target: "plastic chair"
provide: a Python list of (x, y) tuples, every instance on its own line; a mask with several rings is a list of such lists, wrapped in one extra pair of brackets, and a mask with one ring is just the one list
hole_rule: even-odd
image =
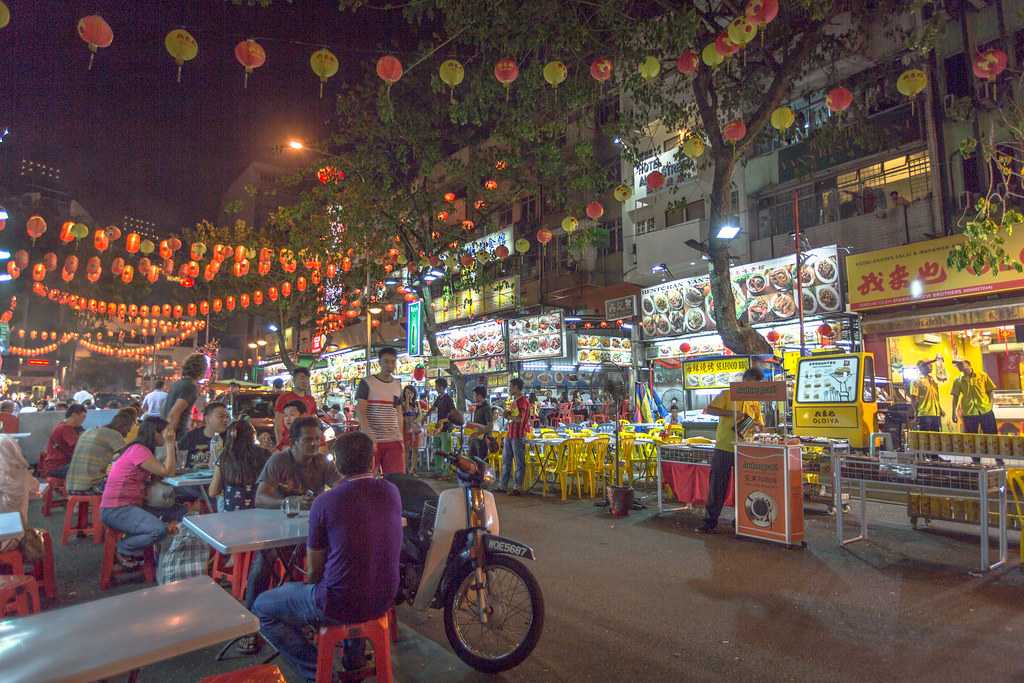
[[(211, 564), (210, 575), (214, 581), (227, 580), (230, 585), (230, 592), (239, 601), (243, 601), (253, 554), (249, 552), (236, 553), (226, 556), (211, 550), (214, 559)], [(228, 556), (232, 561), (231, 566), (227, 566)]]
[(608, 436), (603, 436), (589, 443), (585, 443), (581, 453), (581, 457), (577, 465), (577, 481), (578, 487), (582, 485), (582, 480), (586, 477), (591, 499), (597, 495), (597, 489), (596, 484), (599, 474), (603, 473), (608, 454), (609, 444)]
[(575, 416), (572, 411), (572, 403), (560, 403), (558, 406), (558, 411), (557, 418), (560, 423), (568, 425), (569, 424), (573, 424)]
[[(124, 533), (105, 526), (104, 531), (104, 551), (101, 565), (100, 584), (101, 590), (108, 590), (113, 583), (117, 575), (124, 573), (132, 573), (133, 570), (128, 570), (117, 565), (116, 560), (117, 544), (124, 537)], [(144, 579), (148, 584), (156, 581), (156, 567), (155, 554), (152, 547), (147, 547), (143, 554), (143, 560), (142, 571)]]
[(68, 496), (66, 488), (66, 480), (53, 477), (47, 477), (46, 480), (48, 486), (42, 498), (42, 514), (47, 517), (51, 516), (51, 512), (54, 507), (65, 507), (68, 503)]
[[(565, 501), (569, 490), (571, 490), (569, 483), (570, 479), (577, 479), (578, 462), (584, 442), (579, 438), (569, 438), (559, 447), (559, 451), (554, 463), (549, 463), (545, 468), (545, 474), (550, 475), (560, 483), (561, 500)], [(542, 495), (546, 495), (548, 478), (545, 476), (542, 487)]]
[(389, 613), (376, 619), (356, 624), (320, 627), (317, 639), (318, 656), (317, 661), (316, 683), (331, 683), (334, 679), (334, 659), (337, 648), (345, 639), (367, 639), (372, 642), (374, 654), (373, 665), (354, 672), (348, 672), (342, 675), (342, 680), (360, 680), (374, 676), (377, 683), (393, 683), (393, 672), (391, 660), (391, 638)]
[(41, 610), (38, 584), (34, 578), (30, 576), (0, 575), (0, 617), (15, 615), (16, 616), (28, 616)]
[(56, 598), (55, 568), (52, 538), (48, 531), (42, 530), (43, 558), (37, 562), (32, 562), (30, 570), (26, 571), (25, 560), (20, 550), (16, 549), (0, 552), (0, 574), (7, 575), (31, 575), (42, 588), (48, 600)]
[(272, 664), (262, 664), (226, 673), (208, 676), (200, 679), (199, 683), (288, 683), (280, 668)]
[[(617, 459), (620, 470), (620, 478), (631, 485), (633, 480), (633, 455), (635, 434), (628, 432), (624, 433), (620, 432), (618, 444), (618, 452), (614, 455)], [(607, 462), (605, 476), (607, 481), (614, 481), (615, 462)]]
[(103, 541), (103, 528), (100, 505), (102, 496), (98, 495), (70, 495), (65, 509), (65, 517), (61, 540), (62, 545), (66, 545), (70, 536), (85, 537), (92, 537), (94, 545)]

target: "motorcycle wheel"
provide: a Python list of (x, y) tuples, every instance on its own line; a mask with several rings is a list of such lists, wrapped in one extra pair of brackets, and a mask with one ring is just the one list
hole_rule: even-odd
[(477, 606), (476, 568), (470, 564), (462, 570), (445, 599), (444, 610), (445, 633), (452, 648), (459, 658), (475, 669), (487, 673), (497, 673), (515, 667), (528, 657), (538, 642), (543, 628), (544, 614), (543, 596), (538, 582), (524, 565), (513, 558), (499, 555), (489, 558), (487, 569), (489, 619), (487, 624), (481, 623)]

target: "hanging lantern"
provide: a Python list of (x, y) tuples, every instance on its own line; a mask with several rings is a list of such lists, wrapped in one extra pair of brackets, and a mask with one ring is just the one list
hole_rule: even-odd
[(52, 252), (47, 252), (43, 257), (42, 261), (48, 273), (56, 270), (57, 264), (57, 258), (56, 254)]
[(223, 300), (219, 298), (214, 298), (213, 300), (212, 309), (214, 313), (220, 313), (223, 309)]
[(21, 249), (16, 251), (14, 255), (14, 261), (21, 270), (23, 270), (28, 266), (29, 258), (28, 251)]
[(591, 63), (590, 70), (590, 74), (594, 80), (602, 83), (610, 79), (613, 74), (613, 64), (612, 60), (606, 57), (601, 57), (596, 59)]
[(109, 238), (106, 231), (103, 229), (96, 229), (94, 232), (94, 246), (97, 251), (102, 252), (106, 251), (109, 246)]
[(679, 55), (676, 61), (676, 67), (678, 72), (685, 75), (691, 75), (697, 72), (699, 64), (699, 58), (696, 52), (692, 50), (686, 50)]
[(198, 44), (194, 37), (187, 31), (183, 29), (174, 29), (167, 34), (165, 38), (165, 48), (169, 54), (173, 57), (177, 67), (177, 83), (181, 82), (182, 67), (185, 62), (190, 61), (196, 57), (198, 53)]
[[(600, 201), (594, 200), (588, 203), (585, 210), (588, 217), (592, 220), (596, 221), (602, 217), (604, 213), (604, 208)], [(564, 221), (563, 226), (564, 228)]]
[(792, 109), (787, 106), (781, 106), (774, 109), (770, 117), (770, 122), (773, 128), (779, 131), (784, 131), (791, 127), (795, 121), (795, 115)]
[(264, 65), (266, 61), (266, 54), (264, 48), (257, 42), (251, 39), (247, 39), (237, 43), (234, 50), (235, 58), (244, 69), (244, 88), (247, 88), (248, 79), (250, 74), (256, 69)]
[(228, 295), (225, 299), (225, 307), (229, 312), (234, 310), (236, 305), (236, 298), (232, 295)]
[(826, 105), (829, 110), (836, 113), (844, 111), (853, 103), (853, 95), (850, 90), (842, 86), (838, 86), (827, 92), (826, 99)]
[(198, 261), (202, 260), (207, 250), (206, 245), (201, 242), (195, 242), (190, 247), (190, 256), (193, 261)]
[(180, 304), (173, 307), (173, 317), (177, 319), (181, 318), (183, 314), (183, 308)]
[(2, 1), (0, 1), (0, 29), (5, 28), (10, 22), (10, 12), (8, 6)]
[(21, 270), (18, 266), (14, 261), (8, 261), (6, 268), (8, 273), (12, 279), (16, 279), (21, 275)]
[(239, 295), (239, 303), (243, 309), (248, 309), (250, 305), (251, 299), (249, 293), (243, 293)]
[(336, 55), (325, 47), (313, 53), (310, 58), (310, 66), (313, 72), (320, 80), (320, 98), (323, 99), (324, 87), (328, 79), (334, 76), (337, 72), (339, 68), (339, 63)]
[(388, 92), (395, 83), (400, 80), (403, 74), (403, 66), (399, 59), (391, 55), (384, 55), (377, 60), (376, 67), (376, 73), (387, 85)]
[(163, 271), (165, 275), (169, 276), (173, 276), (174, 272), (174, 267), (175, 265), (173, 259), (165, 259), (163, 262)]
[(927, 87), (927, 76), (921, 69), (907, 69), (898, 77), (896, 85), (899, 92), (906, 97), (913, 98)]
[(150, 265), (147, 271), (145, 271), (145, 275), (147, 280), (150, 284), (154, 284), (158, 281), (160, 272), (160, 268), (154, 265)]
[(176, 238), (170, 238), (167, 242), (172, 254), (176, 253), (182, 247), (182, 243), (180, 239)]
[(254, 290), (252, 297), (254, 305), (261, 306), (264, 302), (264, 296), (262, 290)]
[(37, 263), (33, 265), (32, 272), (33, 280), (36, 282), (41, 282), (44, 280), (47, 273), (47, 269), (43, 263)]
[(197, 307), (196, 303), (187, 303), (186, 309), (188, 317), (196, 317), (197, 313)]
[(130, 232), (125, 239), (125, 250), (131, 254), (137, 253), (140, 249), (142, 240), (141, 236), (135, 232)]
[(567, 233), (571, 234), (577, 230), (579, 225), (578, 220), (573, 216), (567, 216), (562, 219), (561, 224), (562, 229)]
[(766, 338), (769, 343), (775, 344), (779, 341), (781, 337), (780, 333), (777, 330), (773, 329), (766, 334)]
[(210, 310), (209, 302), (206, 300), (202, 300), (199, 304), (199, 310), (200, 314), (204, 316), (209, 314)]
[(751, 42), (756, 36), (757, 32), (757, 24), (751, 21), (746, 16), (733, 19), (727, 27), (727, 32), (729, 40), (733, 43), (739, 46), (745, 46)]
[(58, 234), (59, 239), (62, 243), (67, 244), (74, 240), (74, 237), (71, 232), (74, 225), (74, 221), (64, 221), (62, 224)]
[(613, 197), (621, 203), (629, 200), (632, 196), (632, 188), (624, 184), (620, 184), (613, 190)]
[(73, 254), (66, 257), (63, 267), (64, 270), (72, 274), (76, 273), (79, 265), (79, 261), (78, 257)]
[(647, 175), (645, 181), (649, 191), (656, 191), (665, 185), (665, 177), (661, 172), (656, 170)]
[(745, 137), (747, 132), (745, 124), (742, 120), (737, 119), (729, 123), (724, 127), (723, 136), (726, 141), (735, 144)]
[(816, 331), (819, 337), (826, 338), (830, 338), (833, 336), (834, 332), (833, 328), (827, 323), (822, 323), (817, 329)]
[(682, 144), (684, 154), (689, 158), (694, 160), (701, 157), (705, 151), (705, 145), (703, 141), (699, 136), (690, 134)]
[(143, 254), (147, 255), (152, 254), (156, 250), (156, 246), (152, 240), (146, 239), (142, 239), (139, 245), (139, 251)]
[(299, 276), (296, 280), (296, 289), (300, 292), (304, 292), (307, 287), (307, 279), (303, 276)]
[(495, 256), (500, 259), (504, 260), (511, 254), (508, 247), (504, 245), (499, 245), (495, 250)]
[(42, 236), (47, 231), (47, 225), (45, 221), (41, 216), (33, 215), (28, 220), (26, 224), (26, 232), (32, 240), (34, 245), (35, 240)]
[(122, 283), (126, 284), (130, 284), (132, 282), (134, 274), (134, 268), (130, 265), (125, 265), (121, 272), (121, 279)]
[(542, 246), (546, 246), (553, 238), (553, 233), (549, 229), (545, 228), (541, 228), (537, 233), (537, 240)]
[(417, 301), (417, 299), (416, 295), (410, 292), (411, 293), (406, 293), (403, 298), (408, 303), (412, 303), (416, 301)]
[(638, 71), (643, 79), (648, 81), (657, 77), (660, 72), (661, 66), (660, 62), (655, 56), (648, 56), (639, 64)]
[(158, 245), (158, 252), (159, 256), (163, 259), (169, 259), (172, 254), (167, 240), (161, 240)]
[(975, 56), (972, 65), (972, 69), (975, 76), (982, 80), (995, 81), (1002, 72), (1007, 68), (1008, 62), (1008, 57), (1006, 52), (997, 48), (992, 48)]
[(722, 32), (717, 37), (713, 44), (717, 52), (724, 57), (730, 57), (742, 48), (731, 40), (726, 32)]
[(273, 302), (277, 301), (278, 297), (278, 291), (276, 287), (272, 286), (267, 289), (267, 295), (270, 301)]
[(95, 56), (98, 48), (106, 48), (111, 45), (113, 38), (112, 30), (106, 21), (98, 15), (90, 15), (79, 19), (77, 26), (77, 30), (80, 37), (87, 44), (90, 54), (88, 70), (92, 68)]
[(779, 10), (779, 4), (778, 0), (750, 0), (747, 4), (745, 10), (745, 15), (747, 19), (756, 24), (763, 27), (770, 23), (777, 17)]
[(701, 53), (701, 59), (706, 65), (713, 68), (719, 66), (724, 61), (724, 57), (718, 51), (714, 43), (710, 43), (704, 47)]
[(441, 81), (449, 86), (452, 99), (454, 95), (454, 89), (464, 80), (464, 67), (458, 60), (452, 59), (448, 59), (441, 63), (439, 69), (439, 73)]
[(519, 76), (519, 69), (515, 60), (511, 58), (504, 58), (497, 61), (494, 68), (494, 75), (496, 80), (504, 86), (506, 94), (506, 102), (509, 96), (510, 86)]
[(530, 242), (524, 238), (520, 238), (515, 241), (514, 246), (517, 253), (521, 255), (526, 254), (530, 249)]
[(558, 60), (554, 60), (546, 64), (543, 69), (543, 76), (546, 82), (556, 89), (560, 84), (566, 80), (568, 73), (565, 64)]

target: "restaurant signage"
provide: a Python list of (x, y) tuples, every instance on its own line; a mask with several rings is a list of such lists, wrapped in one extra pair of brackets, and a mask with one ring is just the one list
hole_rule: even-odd
[[(714, 300), (707, 275), (668, 282), (641, 290), (641, 325), (646, 338), (667, 337), (701, 333), (716, 330)], [(799, 316), (796, 291), (796, 266), (794, 257), (785, 257), (730, 268), (737, 317), (751, 325), (778, 323), (796, 320)], [(834, 245), (806, 251), (800, 275), (804, 316), (834, 314), (842, 310), (842, 300), (838, 283), (839, 272), (837, 250)]]
[(508, 320), (510, 360), (517, 361), (550, 358), (562, 358), (565, 354), (565, 332), (562, 315), (562, 311), (558, 310), (543, 314)]
[(485, 236), (471, 241), (462, 246), (462, 251), (474, 256), (477, 252), (485, 251), (493, 255), (496, 248), (500, 246), (506, 246), (510, 251), (510, 253), (514, 252), (513, 241), (513, 228), (510, 226), (500, 230), (489, 234)]
[(799, 446), (773, 446), (742, 443), (736, 445), (735, 470), (736, 534), (791, 545), (803, 542), (804, 532), (801, 450)]
[(422, 347), (422, 302), (418, 300), (407, 305), (406, 326), (407, 352), (409, 356), (420, 356)]
[(518, 306), (518, 291), (519, 279), (517, 275), (482, 285), (478, 288), (457, 291), (453, 294), (443, 294), (431, 302), (436, 324), (480, 316), (511, 308)]
[(729, 384), (730, 394), (730, 399), (735, 402), (744, 401), (785, 401), (787, 397), (786, 382), (750, 382), (740, 381)]
[(684, 386), (688, 389), (722, 389), (729, 388), (731, 383), (741, 381), (744, 371), (750, 367), (750, 360), (746, 357), (733, 357), (720, 359), (689, 361), (683, 362)]
[(1015, 265), (1024, 264), (1024, 231), (1016, 230), (1005, 238), (1004, 248), (1010, 257), (1010, 262), (994, 275), (989, 268), (979, 274), (971, 270), (959, 271), (947, 265), (947, 259), (951, 249), (965, 239), (960, 235), (914, 243), (898, 247), (848, 255), (846, 259), (849, 299), (852, 310), (868, 310), (929, 301), (977, 296), (1000, 291), (1024, 289), (1024, 274), (1016, 270)]
[(438, 347), (442, 355), (452, 360), (462, 360), (495, 356), (504, 356), (505, 346), (502, 325), (496, 321), (485, 321), (477, 324), (446, 330), (437, 334), (436, 339)]
[[(684, 155), (677, 146), (669, 150), (642, 160), (634, 165), (633, 174), (633, 194), (634, 198), (650, 195), (664, 190), (695, 176), (695, 167), (692, 161)], [(647, 186), (647, 177), (654, 171), (659, 171), (665, 178), (664, 185), (656, 190), (650, 190)]]
[(608, 321), (630, 318), (636, 315), (636, 298), (634, 294), (628, 296), (611, 299), (605, 301), (605, 319)]
[(577, 352), (576, 359), (579, 364), (597, 364), (609, 362), (621, 366), (628, 366), (632, 364), (632, 345), (631, 340), (625, 338), (594, 335), (588, 335), (578, 334), (576, 340)]

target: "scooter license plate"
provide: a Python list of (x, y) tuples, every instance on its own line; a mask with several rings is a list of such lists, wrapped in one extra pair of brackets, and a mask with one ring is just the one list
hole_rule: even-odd
[(488, 535), (485, 540), (485, 546), (488, 553), (493, 553), (504, 554), (516, 557), (530, 559), (535, 559), (533, 550), (529, 546), (498, 536)]

